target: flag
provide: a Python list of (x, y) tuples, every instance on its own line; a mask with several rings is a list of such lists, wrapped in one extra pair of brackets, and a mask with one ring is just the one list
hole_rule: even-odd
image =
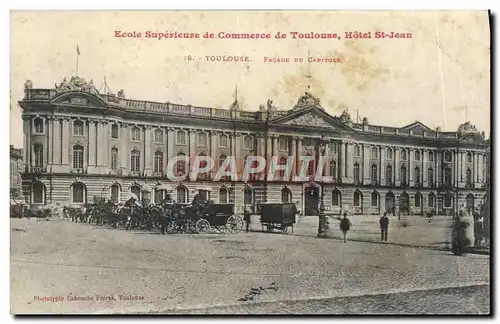
[(80, 55), (80, 51), (78, 45), (77, 46), (77, 55)]

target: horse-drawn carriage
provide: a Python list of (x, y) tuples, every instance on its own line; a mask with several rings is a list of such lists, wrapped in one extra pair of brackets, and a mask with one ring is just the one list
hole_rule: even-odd
[(202, 212), (201, 217), (196, 223), (196, 230), (201, 233), (206, 232), (210, 232), (214, 230), (218, 232), (228, 232), (234, 234), (239, 233), (243, 228), (243, 220), (240, 216), (234, 215), (234, 204), (224, 204), (208, 203)]
[(280, 231), (285, 234), (290, 226), (293, 234), (293, 227), (296, 222), (297, 209), (294, 203), (262, 203), (260, 206), (260, 221), (262, 226), (262, 230), (266, 229), (267, 232), (271, 232), (276, 229)]

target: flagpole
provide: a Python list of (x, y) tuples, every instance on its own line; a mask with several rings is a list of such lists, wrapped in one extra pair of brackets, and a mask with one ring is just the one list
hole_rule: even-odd
[(76, 75), (78, 78), (78, 58), (79, 56), (77, 52), (76, 61)]

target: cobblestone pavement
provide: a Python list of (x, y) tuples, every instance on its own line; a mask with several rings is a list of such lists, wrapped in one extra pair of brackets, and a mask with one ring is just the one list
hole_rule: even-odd
[[(272, 286), (276, 288), (260, 290), (253, 298), (254, 302), (279, 301), (312, 298), (327, 298), (394, 291), (400, 292), (441, 287), (454, 287), (473, 284), (489, 284), (489, 257), (484, 255), (455, 256), (448, 252), (392, 245), (357, 242), (342, 243), (337, 240), (324, 240), (316, 238), (307, 222), (298, 223), (293, 234), (250, 233), (228, 234), (188, 234), (164, 235), (104, 228), (66, 221), (42, 221), (22, 219), (11, 219), (11, 313), (100, 313), (163, 312), (170, 309), (192, 308), (245, 304), (240, 299), (256, 288)], [(43, 301), (36, 297), (63, 297), (64, 301)], [(72, 300), (77, 297), (93, 297), (95, 300)], [(120, 299), (119, 295), (132, 296)], [(107, 298), (96, 298), (96, 294)]]
[(415, 315), (446, 315), (459, 314), (490, 315), (490, 286), (481, 285), (467, 287), (423, 290), (401, 293), (369, 295), (352, 297), (329, 298), (312, 300), (267, 302), (225, 307), (218, 307), (185, 311), (172, 311), (164, 313), (173, 315), (182, 314), (258, 314), (262, 315), (287, 314), (305, 314), (342, 315), (346, 314), (365, 315), (390, 314)]

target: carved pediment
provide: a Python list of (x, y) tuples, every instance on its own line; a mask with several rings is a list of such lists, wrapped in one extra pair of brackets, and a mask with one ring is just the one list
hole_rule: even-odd
[(317, 127), (324, 127), (333, 128), (331, 124), (321, 117), (316, 115), (312, 113), (307, 113), (294, 119), (285, 122), (285, 124), (290, 125), (308, 126)]

